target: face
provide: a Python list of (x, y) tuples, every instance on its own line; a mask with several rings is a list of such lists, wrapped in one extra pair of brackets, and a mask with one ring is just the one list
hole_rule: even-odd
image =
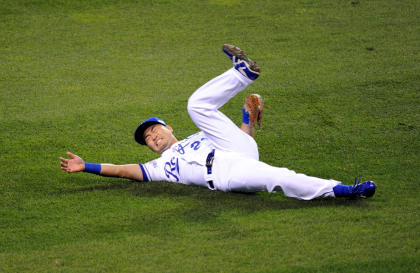
[(172, 146), (177, 141), (173, 134), (172, 135), (173, 129), (169, 125), (165, 126), (159, 124), (155, 124), (148, 127), (144, 132), (144, 138), (147, 145), (151, 150), (157, 153), (162, 154), (166, 150)]

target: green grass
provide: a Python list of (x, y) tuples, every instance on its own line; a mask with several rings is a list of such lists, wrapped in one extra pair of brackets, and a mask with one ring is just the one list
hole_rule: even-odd
[[(71, 1), (62, 0), (4, 1), (0, 2), (0, 198), (0, 272), (420, 272), (419, 206), (420, 166), (420, 3), (414, 0), (392, 1), (247, 1), (243, 0), (175, 1)], [(307, 202), (290, 199), (280, 194), (239, 194), (218, 192), (163, 182), (142, 184), (85, 174), (66, 174), (59, 169), (58, 157), (69, 150), (92, 162), (133, 163), (149, 161), (156, 155), (134, 142), (133, 133), (139, 122), (154, 114), (173, 125), (177, 138), (181, 139), (197, 131), (186, 111), (187, 98), (196, 88), (230, 67), (220, 48), (225, 42), (240, 46), (262, 66), (262, 76), (248, 88), (247, 93), (259, 92), (271, 107), (264, 114), (264, 130), (256, 134), (262, 161), (315, 176), (338, 179), (350, 185), (356, 175), (377, 181), (377, 194), (370, 200), (315, 200)], [(240, 108), (245, 94), (240, 94), (222, 108), (238, 124), (241, 120)]]

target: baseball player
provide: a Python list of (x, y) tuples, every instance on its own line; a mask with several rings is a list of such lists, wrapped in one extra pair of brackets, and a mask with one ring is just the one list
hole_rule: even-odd
[(160, 157), (147, 163), (122, 165), (88, 163), (78, 156), (68, 152), (69, 159), (60, 157), (61, 169), (70, 173), (82, 171), (99, 175), (125, 178), (140, 181), (165, 181), (205, 187), (214, 190), (240, 192), (256, 192), (260, 191), (277, 192), (282, 191), (286, 196), (304, 200), (309, 200), (320, 197), (335, 197), (366, 198), (373, 196), (376, 189), (376, 184), (370, 180), (362, 183), (358, 180), (352, 185), (344, 185), (335, 180), (319, 178), (297, 173), (286, 168), (275, 167), (259, 161), (258, 147), (253, 137), (255, 124), (261, 127), (263, 110), (263, 100), (258, 94), (252, 94), (247, 97), (242, 110), (243, 118), (242, 126), (238, 127), (218, 109), (257, 79), (260, 73), (260, 68), (255, 62), (248, 58), (242, 50), (232, 45), (223, 45), (223, 51), (233, 63), (233, 67), (205, 84), (193, 93), (189, 99), (187, 108), (189, 115), (200, 131), (180, 141), (174, 136), (172, 127), (157, 117), (152, 117), (142, 122), (135, 131), (135, 140), (142, 145), (146, 145), (153, 151), (161, 155)]

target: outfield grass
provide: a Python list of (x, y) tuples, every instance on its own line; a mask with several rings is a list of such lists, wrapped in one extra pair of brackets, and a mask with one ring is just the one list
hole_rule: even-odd
[[(420, 272), (419, 207), (420, 182), (420, 2), (413, 0), (391, 1), (342, 0), (338, 1), (247, 1), (243, 0), (167, 1), (0, 0), (0, 234), (0, 272)], [(230, 67), (220, 48), (226, 42), (242, 47), (262, 67), (262, 76), (247, 89), (247, 93), (259, 92), (271, 107), (264, 115), (264, 130), (256, 134), (262, 161), (315, 176), (338, 179), (349, 185), (357, 175), (377, 182), (377, 194), (370, 200), (316, 200), (305, 202), (287, 198), (280, 194), (242, 194), (214, 192), (201, 188), (168, 183), (139, 183), (81, 173), (70, 175), (60, 171), (58, 158), (69, 150), (92, 162), (133, 163), (149, 161), (156, 155), (135, 143), (133, 133), (139, 122), (152, 115), (159, 116), (172, 125), (178, 138), (182, 139), (198, 130), (187, 115), (186, 105), (189, 95), (202, 84)], [(241, 120), (241, 107), (245, 94), (240, 94), (225, 105), (222, 110), (238, 124)]]

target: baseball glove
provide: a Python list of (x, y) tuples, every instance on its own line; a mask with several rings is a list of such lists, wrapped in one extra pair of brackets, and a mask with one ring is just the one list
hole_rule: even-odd
[(258, 125), (258, 129), (262, 129), (262, 122), (263, 112), (264, 108), (268, 109), (269, 107), (265, 105), (264, 104), (262, 97), (258, 94), (250, 94), (246, 97), (245, 101), (244, 106), (245, 111), (249, 114), (249, 121), (250, 126), (255, 126), (256, 124)]

